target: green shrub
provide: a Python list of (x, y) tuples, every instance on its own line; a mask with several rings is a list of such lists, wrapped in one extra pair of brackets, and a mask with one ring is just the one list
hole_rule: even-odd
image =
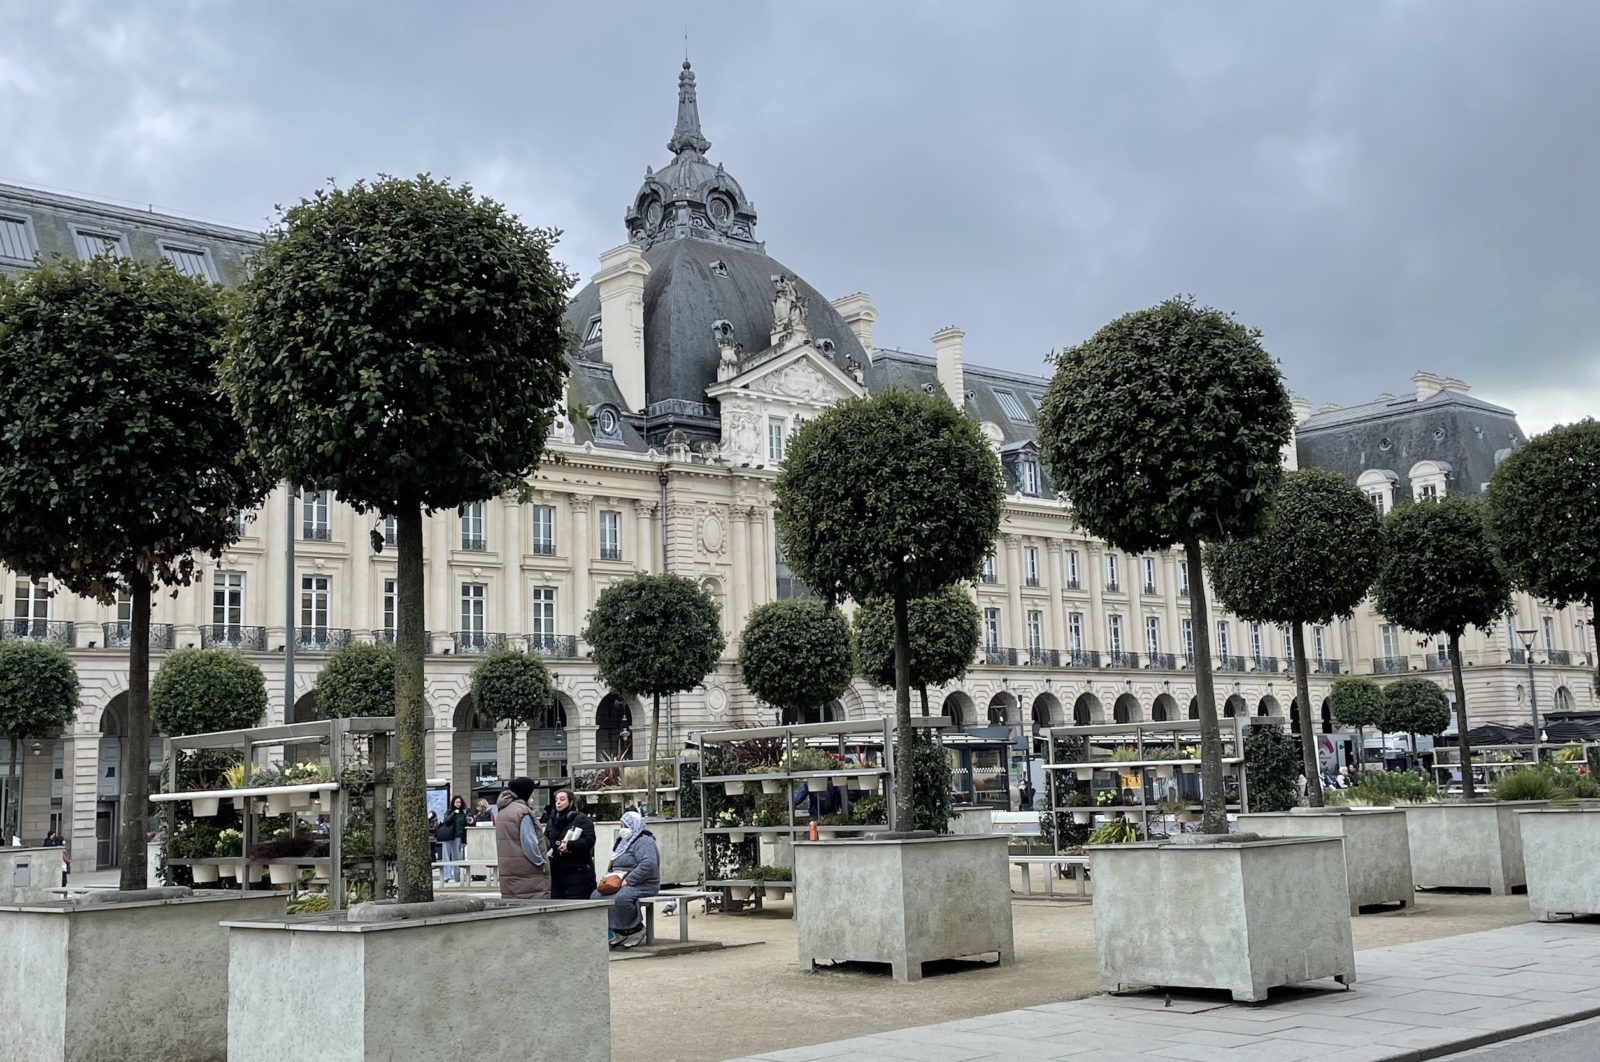
[(1530, 767), (1502, 773), (1491, 785), (1491, 793), (1496, 800), (1555, 800), (1562, 792), (1550, 770)]
[(1439, 800), (1438, 787), (1419, 772), (1394, 772), (1382, 770), (1368, 770), (1360, 773), (1356, 784), (1347, 791), (1349, 795), (1371, 804), (1420, 803)]
[(1138, 828), (1131, 822), (1120, 818), (1097, 827), (1089, 836), (1086, 843), (1093, 845), (1134, 843), (1138, 840)]
[(940, 742), (929, 731), (921, 730), (915, 733), (913, 744), (912, 771), (913, 812), (911, 827), (915, 830), (931, 830), (941, 834), (947, 833), (954, 814), (951, 798), (951, 772), (949, 754)]
[(1298, 804), (1297, 781), (1302, 771), (1302, 760), (1298, 742), (1284, 733), (1280, 726), (1258, 724), (1253, 726), (1245, 741), (1245, 757), (1250, 799), (1249, 808), (1250, 812), (1273, 812), (1286, 810)]
[(851, 817), (854, 824), (859, 825), (885, 825), (887, 821), (887, 800), (881, 796), (872, 796), (861, 799), (853, 804)]

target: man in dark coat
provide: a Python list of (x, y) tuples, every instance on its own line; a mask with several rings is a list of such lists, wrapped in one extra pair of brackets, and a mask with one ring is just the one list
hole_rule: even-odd
[(556, 794), (547, 832), (550, 847), (551, 879), (551, 896), (558, 899), (588, 899), (596, 888), (594, 857), (596, 834), (592, 819), (577, 807), (574, 795), (570, 790), (561, 790)]

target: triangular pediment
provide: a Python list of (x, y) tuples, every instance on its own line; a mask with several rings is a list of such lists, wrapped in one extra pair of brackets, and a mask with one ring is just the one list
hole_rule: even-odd
[(849, 397), (860, 397), (866, 393), (864, 388), (809, 342), (803, 342), (784, 352), (765, 359), (759, 359), (730, 378), (719, 382), (706, 389), (707, 396), (718, 400), (735, 392), (767, 395), (785, 400), (826, 406)]

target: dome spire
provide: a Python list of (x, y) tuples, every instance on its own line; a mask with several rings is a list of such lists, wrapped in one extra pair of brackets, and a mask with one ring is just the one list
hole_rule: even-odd
[(673, 135), (667, 146), (677, 156), (688, 150), (703, 155), (711, 145), (702, 132), (699, 119), (694, 72), (686, 56), (679, 77), (679, 92), (677, 120)]

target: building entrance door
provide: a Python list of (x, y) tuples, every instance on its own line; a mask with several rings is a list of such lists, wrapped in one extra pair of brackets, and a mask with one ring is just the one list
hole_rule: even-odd
[(96, 868), (102, 870), (118, 867), (119, 810), (117, 801), (101, 801), (97, 804), (96, 817)]

